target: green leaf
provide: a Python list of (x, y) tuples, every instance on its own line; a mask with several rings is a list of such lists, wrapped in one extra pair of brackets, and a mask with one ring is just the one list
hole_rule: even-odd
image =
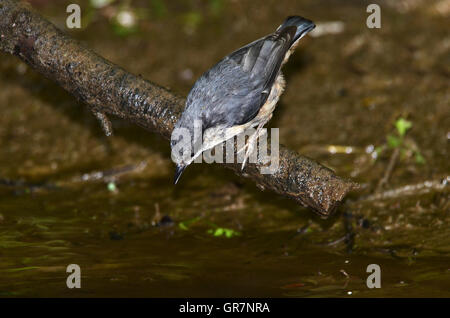
[(224, 229), (225, 231), (225, 236), (228, 238), (230, 238), (236, 235), (238, 235), (238, 232), (235, 231), (231, 229)]
[(240, 233), (239, 232), (232, 229), (217, 227), (219, 228), (214, 229), (210, 229), (206, 232), (209, 234), (211, 234), (216, 237), (223, 236), (224, 236), (227, 238), (231, 238), (231, 237), (240, 235)]
[(397, 148), (401, 145), (402, 141), (401, 139), (397, 137), (392, 135), (388, 135), (387, 138), (387, 142), (389, 146), (389, 147), (393, 148)]
[(180, 229), (184, 230), (188, 230), (188, 228), (185, 223), (181, 222), (178, 224)]
[(399, 136), (403, 137), (406, 133), (406, 131), (410, 129), (412, 126), (412, 122), (408, 121), (407, 120), (403, 118), (399, 118), (395, 123), (395, 126), (399, 135)]
[(109, 182), (107, 185), (108, 190), (111, 192), (116, 192), (117, 190), (116, 184), (113, 182)]
[(415, 154), (415, 160), (417, 164), (425, 164), (426, 162), (425, 158), (421, 155), (421, 153), (417, 151)]
[(196, 217), (191, 219), (190, 219), (179, 223), (178, 225), (180, 229), (184, 230), (188, 230), (191, 225), (197, 222), (200, 218), (201, 217)]

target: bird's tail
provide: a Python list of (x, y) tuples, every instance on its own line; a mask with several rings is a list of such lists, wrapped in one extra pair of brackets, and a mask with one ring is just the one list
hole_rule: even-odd
[(310, 20), (307, 19), (300, 16), (289, 16), (283, 23), (283, 24), (278, 27), (277, 31), (280, 31), (287, 27), (293, 26), (296, 27), (296, 32), (293, 43), (294, 42), (296, 41), (300, 38), (315, 28), (315, 24)]

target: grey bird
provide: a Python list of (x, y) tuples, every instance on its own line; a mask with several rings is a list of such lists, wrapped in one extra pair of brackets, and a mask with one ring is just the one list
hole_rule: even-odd
[[(284, 89), (285, 82), (280, 70), (282, 65), (286, 62), (301, 38), (315, 27), (314, 22), (299, 16), (290, 16), (280, 25), (275, 32), (251, 43), (235, 51), (224, 58), (201, 76), (196, 82), (188, 95), (185, 108), (172, 133), (171, 143), (172, 151), (172, 158), (176, 163), (176, 169), (174, 183), (176, 184), (186, 167), (190, 164), (203, 152), (243, 132), (250, 127), (257, 127), (256, 132), (249, 140), (246, 145), (247, 149), (242, 168), (244, 167), (246, 160), (261, 129), (271, 118), (277, 102)], [(194, 122), (201, 124), (201, 134), (196, 137)], [(187, 132), (189, 137), (184, 139), (179, 131)], [(198, 150), (193, 152), (194, 145), (199, 145)], [(180, 149), (185, 152), (181, 154)]]

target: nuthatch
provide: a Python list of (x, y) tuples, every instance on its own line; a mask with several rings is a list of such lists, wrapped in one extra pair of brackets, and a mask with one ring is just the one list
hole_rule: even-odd
[[(256, 131), (249, 139), (246, 145), (247, 149), (242, 169), (262, 128), (271, 118), (277, 102), (284, 89), (285, 82), (280, 70), (282, 65), (286, 62), (301, 38), (315, 27), (314, 22), (299, 16), (291, 16), (284, 21), (275, 32), (251, 43), (231, 53), (206, 72), (196, 81), (187, 98), (185, 110), (175, 125), (171, 140), (172, 156), (175, 149), (189, 149), (187, 154), (183, 155), (183, 159), (176, 160), (175, 185), (185, 168), (190, 164), (204, 151), (210, 149), (250, 128), (257, 127)], [(194, 139), (194, 122), (201, 123), (201, 134)], [(175, 132), (181, 129), (190, 133), (190, 138), (180, 138)], [(197, 151), (191, 151), (192, 145), (202, 143)]]

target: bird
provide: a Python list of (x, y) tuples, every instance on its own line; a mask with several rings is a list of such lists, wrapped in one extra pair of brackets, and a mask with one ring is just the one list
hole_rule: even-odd
[[(248, 138), (242, 169), (263, 127), (271, 118), (277, 102), (285, 87), (285, 81), (280, 68), (286, 63), (298, 44), (300, 39), (315, 28), (315, 24), (310, 20), (300, 16), (289, 16), (274, 32), (236, 50), (225, 57), (199, 77), (187, 96), (185, 107), (172, 132), (171, 139), (172, 159), (176, 164), (174, 184), (178, 182), (184, 170), (203, 152), (243, 132), (247, 129), (257, 127), (255, 133)], [(201, 133), (196, 133), (196, 124)], [(192, 145), (199, 145), (196, 149)]]

